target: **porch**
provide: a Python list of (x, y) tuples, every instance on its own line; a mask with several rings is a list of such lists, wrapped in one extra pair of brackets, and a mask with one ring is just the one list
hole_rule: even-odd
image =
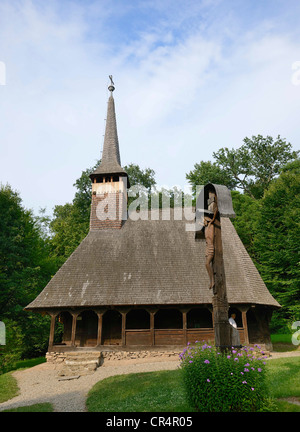
[[(214, 341), (214, 329), (212, 309), (211, 305), (189, 305), (181, 306), (133, 307), (122, 307), (92, 308), (72, 310), (71, 309), (48, 311), (51, 318), (49, 345), (48, 351), (62, 351), (86, 348), (95, 349), (124, 349), (132, 347), (184, 347), (189, 343), (193, 344), (197, 341)], [(235, 313), (241, 344), (249, 344), (247, 313), (249, 306), (239, 305), (230, 308), (229, 314)]]

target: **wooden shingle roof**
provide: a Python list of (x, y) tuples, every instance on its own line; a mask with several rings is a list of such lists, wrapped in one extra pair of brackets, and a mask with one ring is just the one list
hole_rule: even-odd
[[(212, 293), (209, 289), (209, 280), (205, 267), (205, 240), (195, 240), (195, 233), (186, 230), (187, 220), (174, 220), (171, 209), (171, 220), (141, 220), (135, 221), (128, 219), (120, 230), (111, 229), (91, 231), (34, 301), (28, 305), (25, 309), (39, 309), (73, 307), (91, 307), (109, 305), (139, 305), (208, 304), (212, 303)], [(259, 304), (280, 307), (279, 303), (272, 297), (228, 218), (221, 218), (223, 247), (226, 283), (229, 304)]]
[(97, 174), (119, 174), (128, 175), (121, 166), (121, 165), (118, 136), (117, 131), (117, 127), (115, 109), (114, 99), (112, 93), (108, 100), (107, 115), (105, 133), (104, 139), (103, 150), (100, 165), (96, 169), (91, 175), (91, 178)]

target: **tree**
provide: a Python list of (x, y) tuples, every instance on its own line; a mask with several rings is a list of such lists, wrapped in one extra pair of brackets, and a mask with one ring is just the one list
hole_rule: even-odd
[(258, 135), (251, 138), (246, 138), (243, 140), (244, 144), (239, 148), (230, 150), (226, 147), (213, 154), (217, 164), (222, 170), (231, 176), (232, 180), (236, 182), (236, 187), (241, 189), (250, 196), (257, 199), (262, 197), (264, 192), (268, 187), (273, 179), (278, 176), (282, 167), (293, 160), (297, 159), (299, 152), (293, 151), (290, 143), (287, 143), (285, 139), (281, 139), (279, 134), (276, 140), (269, 136), (265, 137)]
[(204, 185), (208, 183), (221, 184), (227, 186), (230, 190), (234, 189), (237, 185), (237, 181), (232, 177), (231, 173), (223, 169), (215, 162), (205, 161), (200, 161), (202, 162), (194, 164), (194, 170), (190, 171), (186, 176), (187, 180), (189, 181), (192, 186), (194, 195), (195, 194), (197, 185)]
[(124, 170), (127, 172), (131, 186), (136, 185), (141, 185), (145, 188), (146, 188), (149, 194), (150, 194), (152, 189), (156, 184), (155, 176), (155, 172), (154, 170), (149, 168), (145, 168), (144, 170), (139, 167), (139, 165), (131, 163), (131, 164), (124, 166)]
[(279, 319), (284, 321), (291, 325), (292, 321), (298, 320), (300, 315), (300, 271), (299, 264), (300, 242), (300, 229), (299, 231), (300, 219), (299, 211), (300, 205), (300, 161), (296, 161), (283, 168), (279, 177), (272, 182), (268, 190), (261, 201), (260, 216), (257, 225), (257, 232), (254, 245), (257, 252), (258, 263), (258, 267), (265, 282), (271, 292), (283, 307), (275, 316), (278, 324), (282, 325)]
[(10, 186), (0, 186), (0, 316), (0, 320), (6, 324), (7, 336), (7, 344), (4, 349), (1, 359), (2, 365), (10, 361), (15, 360), (25, 355), (29, 356), (38, 350), (44, 351), (48, 337), (44, 331), (48, 320), (34, 314), (24, 311), (24, 307), (36, 297), (49, 280), (56, 269), (49, 252), (49, 245), (44, 239), (38, 219), (33, 216), (32, 212), (23, 208), (21, 199), (18, 193), (12, 190)]
[(193, 188), (194, 195), (196, 190), (196, 186), (209, 183), (222, 184), (232, 190), (239, 189), (254, 199), (258, 199), (262, 197), (264, 192), (268, 187), (274, 178), (278, 177), (281, 169), (288, 163), (297, 160), (299, 152), (292, 150), (292, 146), (279, 136), (275, 140), (270, 136), (265, 137), (259, 135), (243, 139), (244, 144), (239, 148), (230, 150), (226, 147), (219, 150), (213, 154), (215, 162), (209, 162), (202, 161), (194, 165), (194, 169), (187, 174), (186, 176)]

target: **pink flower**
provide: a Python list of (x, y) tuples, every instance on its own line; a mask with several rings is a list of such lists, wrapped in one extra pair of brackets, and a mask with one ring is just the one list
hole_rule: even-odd
[(252, 386), (251, 390), (254, 391), (254, 388)]
[(207, 378), (207, 382), (210, 382), (209, 378), (208, 380)]

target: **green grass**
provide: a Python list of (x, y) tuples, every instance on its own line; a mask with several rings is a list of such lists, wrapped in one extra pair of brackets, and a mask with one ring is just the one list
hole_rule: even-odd
[(267, 370), (268, 384), (270, 391), (270, 397), (275, 398), (300, 397), (300, 356), (298, 357), (294, 357), (277, 359), (273, 360), (268, 360), (267, 365)]
[(18, 395), (19, 391), (19, 390), (16, 379), (12, 377), (11, 373), (5, 373), (7, 374), (0, 375), (0, 403), (4, 402)]
[(6, 373), (14, 370), (27, 368), (35, 366), (42, 363), (46, 362), (46, 358), (44, 357), (39, 357), (37, 358), (27, 359), (16, 361), (16, 362), (5, 369), (4, 369), (3, 373)]
[[(105, 379), (97, 383), (89, 392), (86, 404), (88, 411), (97, 412), (181, 412), (194, 411), (187, 403), (183, 386), (181, 379), (181, 371), (177, 369), (173, 371), (166, 371), (142, 373), (116, 376)], [(285, 412), (300, 412), (300, 406), (278, 399), (292, 397), (300, 397), (300, 357), (286, 358), (267, 361), (267, 378), (270, 395), (273, 401), (274, 411)]]
[(24, 369), (35, 366), (46, 361), (45, 357), (41, 357), (33, 359), (23, 360), (17, 361), (11, 369), (10, 367), (10, 371), (2, 374), (0, 374), (0, 403), (4, 402), (18, 395), (19, 390), (16, 379), (11, 375), (12, 371), (19, 369)]
[(293, 351), (294, 351), (299, 349), (299, 345), (294, 345), (292, 342), (292, 334), (272, 334), (271, 337), (271, 341), (273, 345), (273, 350), (278, 352)]
[(24, 406), (12, 409), (3, 410), (3, 412), (53, 412), (53, 408), (52, 404), (48, 403), (40, 403), (38, 404), (31, 405), (27, 406)]
[(125, 375), (120, 375), (108, 378), (97, 383), (89, 392), (86, 404), (89, 411), (96, 412), (184, 412), (193, 411), (186, 402), (183, 387), (181, 382), (179, 370), (170, 371), (150, 372)]

